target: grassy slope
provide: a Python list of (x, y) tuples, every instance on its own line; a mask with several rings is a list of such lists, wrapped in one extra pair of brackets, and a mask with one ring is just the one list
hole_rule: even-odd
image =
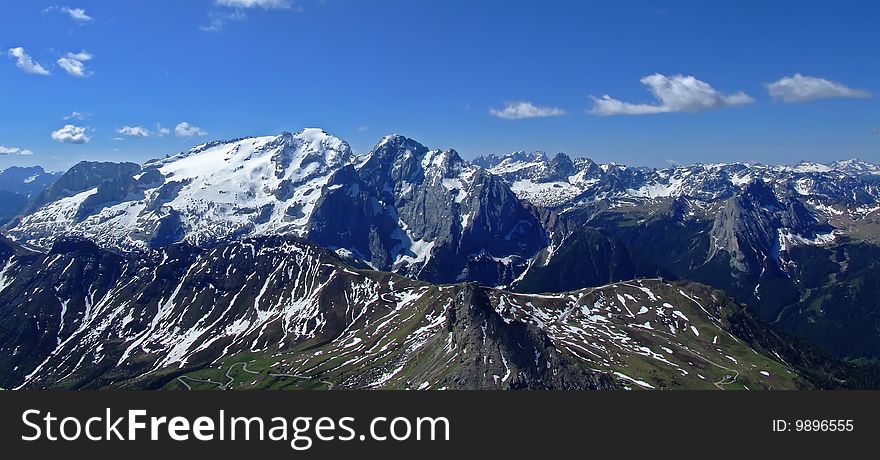
[[(555, 318), (544, 325), (558, 350), (567, 358), (585, 367), (616, 376), (628, 388), (701, 389), (790, 389), (807, 385), (793, 369), (770, 357), (770, 352), (759, 352), (728, 332), (731, 317), (741, 314), (740, 309), (718, 292), (694, 283), (668, 285), (657, 281), (643, 281), (641, 286), (634, 283), (620, 283), (603, 288), (583, 290), (552, 297), (520, 295), (491, 290), (488, 295), (496, 302), (503, 297), (509, 305), (516, 305), (505, 316), (528, 322), (537, 316), (530, 309), (536, 306)], [(191, 372), (164, 384), (165, 389), (319, 389), (365, 387), (390, 369), (399, 371), (386, 381), (373, 387), (392, 389), (428, 387), (439, 388), (435, 383), (471, 364), (467, 350), (457, 350), (450, 342), (450, 334), (444, 329), (426, 338), (423, 346), (413, 353), (407, 351), (415, 332), (442, 315), (448, 296), (441, 291), (457, 287), (430, 287), (435, 292), (408, 308), (409, 312), (394, 319), (396, 325), (391, 333), (379, 334), (368, 324), (343, 341), (302, 345), (292, 349), (240, 354), (228, 357), (208, 368)], [(608, 302), (618, 294), (636, 299), (628, 308), (638, 311), (636, 304), (649, 306), (650, 311), (633, 317), (618, 303)], [(373, 357), (349, 344), (361, 339), (368, 350), (393, 350)], [(593, 309), (587, 316), (577, 309), (568, 312), (574, 296), (578, 305)], [(665, 302), (690, 320), (686, 323), (668, 307), (661, 307)], [(659, 299), (652, 303), (642, 286), (646, 286)], [(628, 337), (626, 346), (616, 346), (614, 338)], [(588, 315), (608, 318), (608, 322), (587, 320)], [(680, 326), (675, 333), (669, 332), (669, 325)], [(642, 327), (645, 322), (652, 322), (653, 329)]]

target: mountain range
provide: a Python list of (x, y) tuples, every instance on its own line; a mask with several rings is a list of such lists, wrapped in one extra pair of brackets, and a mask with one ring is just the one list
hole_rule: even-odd
[(880, 351), (880, 310), (876, 301), (880, 167), (860, 160), (780, 166), (753, 164), (713, 164), (650, 169), (524, 152), (465, 160), (454, 150), (433, 150), (401, 135), (385, 136), (367, 155), (355, 155), (347, 143), (317, 128), (295, 133), (213, 142), (142, 164), (84, 162), (28, 191), (28, 198), (0, 232), (0, 386), (11, 388), (470, 388), (542, 389), (685, 388), (873, 388)]
[(47, 172), (41, 167), (21, 167), (13, 166), (0, 172), (0, 225), (4, 224), (23, 211), (32, 197), (53, 183), (63, 174), (59, 172)]

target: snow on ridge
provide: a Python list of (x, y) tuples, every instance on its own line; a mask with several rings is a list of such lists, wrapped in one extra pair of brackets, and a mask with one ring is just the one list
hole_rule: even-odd
[[(120, 202), (102, 203), (98, 212), (77, 222), (79, 205), (97, 190), (49, 203), (24, 219), (12, 233), (25, 241), (44, 243), (62, 232), (82, 235), (115, 245), (142, 247), (148, 243), (142, 234), (153, 230), (173, 213), (179, 214), (186, 241), (201, 243), (233, 235), (283, 233), (304, 234), (308, 221), (333, 172), (349, 164), (361, 171), (371, 155), (355, 156), (346, 142), (319, 128), (305, 128), (299, 132), (202, 143), (186, 152), (145, 163), (143, 171), (132, 178), (137, 180), (153, 169), (159, 172), (164, 183), (142, 185)], [(667, 198), (688, 196), (704, 202), (726, 199), (754, 180), (771, 181), (776, 189), (786, 189), (829, 212), (843, 213), (832, 208), (845, 199), (844, 209), (870, 209), (880, 202), (880, 187), (870, 188), (858, 196), (838, 179), (844, 176), (880, 175), (880, 167), (855, 159), (824, 164), (804, 162), (793, 166), (773, 166), (739, 163), (714, 163), (656, 169), (630, 167), (613, 163), (599, 165), (583, 157), (569, 161), (549, 160), (543, 152), (517, 152), (481, 160), (495, 165), (482, 167), (461, 159), (454, 150), (419, 149), (415, 164), (427, 183), (447, 190), (455, 202), (464, 203), (472, 193), (479, 170), (501, 177), (519, 198), (549, 208), (570, 209), (608, 199), (612, 208)], [(376, 147), (394, 141), (417, 143), (397, 134), (385, 136)], [(461, 215), (461, 224), (468, 226), (471, 215)], [(836, 201), (827, 197), (837, 192)]]
[(157, 229), (173, 213), (178, 214), (185, 241), (198, 244), (214, 241), (233, 235), (249, 234), (290, 233), (300, 236), (331, 174), (353, 160), (347, 143), (317, 128), (307, 128), (298, 133), (246, 138), (202, 144), (184, 153), (145, 163), (143, 171), (131, 178), (137, 180), (150, 170), (162, 177), (154, 184), (140, 184), (121, 201), (106, 203), (79, 221), (77, 214), (86, 198), (98, 192), (94, 189), (49, 203), (23, 219), (9, 234), (20, 239), (44, 245), (64, 233), (88, 237), (103, 245), (125, 249), (142, 249), (148, 245), (148, 233)]
[[(838, 193), (838, 199), (857, 200), (852, 192), (835, 192), (841, 179), (868, 176), (880, 176), (880, 167), (860, 160), (844, 160), (828, 163), (802, 162), (796, 165), (766, 165), (758, 163), (702, 163), (658, 169), (627, 166), (615, 163), (597, 164), (585, 158), (577, 158), (570, 163), (575, 168), (554, 171), (553, 163), (545, 159), (528, 158), (518, 151), (501, 157), (491, 157), (496, 162), (487, 169), (490, 173), (503, 178), (520, 198), (542, 206), (560, 209), (570, 209), (607, 199), (646, 201), (687, 196), (709, 202), (728, 198), (753, 181), (758, 180), (773, 184), (775, 188), (784, 189), (795, 195), (806, 196)], [(870, 194), (880, 200), (880, 193), (866, 185)]]

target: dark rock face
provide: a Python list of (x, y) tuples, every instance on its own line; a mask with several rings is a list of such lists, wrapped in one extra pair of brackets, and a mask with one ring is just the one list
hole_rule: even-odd
[(390, 211), (386, 205), (370, 192), (371, 188), (361, 177), (353, 166), (347, 166), (336, 172), (328, 182), (328, 190), (317, 203), (313, 214), (308, 239), (326, 247), (348, 249), (361, 259), (380, 269), (390, 269), (393, 262), (391, 258), (392, 251), (400, 242), (393, 237), (399, 232), (397, 220), (393, 218), (393, 207)]
[(155, 226), (144, 227), (143, 240), (148, 241), (152, 249), (158, 249), (182, 241), (185, 235), (182, 221), (179, 212), (172, 209), (162, 218), (158, 222)]
[(760, 275), (764, 269), (766, 259), (774, 260), (778, 262), (780, 258), (780, 228), (794, 234), (810, 238), (834, 230), (826, 221), (813, 215), (800, 201), (793, 199), (779, 200), (771, 187), (760, 181), (753, 181), (738, 194), (726, 203), (723, 209), (716, 218), (711, 233), (712, 243), (709, 258), (715, 257), (719, 252), (723, 251), (730, 255), (732, 268), (748, 275)]
[[(185, 186), (191, 182), (190, 180), (176, 181), (172, 180), (164, 183), (159, 187), (155, 197), (149, 204), (146, 209), (150, 211), (157, 211), (162, 209), (164, 205), (174, 200)], [(162, 181), (161, 177), (157, 180)], [(151, 169), (151, 171), (155, 171), (155, 169)]]
[(471, 350), (454, 370), (452, 374), (443, 376), (436, 385), (467, 389), (486, 389), (497, 388), (499, 376), (514, 375), (507, 388), (517, 390), (553, 389), (560, 390), (604, 390), (620, 388), (607, 374), (591, 372), (576, 364), (557, 350), (551, 339), (545, 332), (530, 324), (506, 322), (495, 310), (489, 297), (484, 290), (469, 283), (460, 292), (447, 313), (451, 347), (461, 350)]
[[(524, 263), (548, 243), (548, 236), (540, 223), (516, 197), (502, 181), (478, 169), (474, 174), (472, 193), (462, 201), (462, 206), (447, 210), (450, 217), (463, 212), (469, 217), (468, 224), (457, 234), (451, 232), (440, 239), (439, 254), (445, 255), (446, 259), (439, 258), (429, 261), (425, 268), (426, 273), (435, 273), (427, 278), (437, 281), (468, 280), (478, 281), (492, 285), (505, 284), (510, 281)], [(509, 257), (516, 268), (501, 276), (490, 273), (480, 276), (475, 266), (482, 258), (489, 266), (498, 265), (498, 259)], [(425, 209), (425, 216), (431, 215), (430, 209)], [(457, 226), (451, 225), (452, 230), (458, 230)], [(457, 277), (450, 277), (454, 273), (458, 273)]]
[(31, 213), (45, 204), (104, 184), (106, 196), (110, 198), (119, 195), (121, 190), (129, 186), (128, 181), (141, 170), (140, 165), (133, 163), (86, 162), (81, 162), (74, 166), (50, 186), (35, 197), (23, 212), (25, 214)]
[(96, 193), (92, 194), (84, 200), (77, 211), (77, 219), (81, 220), (95, 213), (101, 209), (110, 205), (116, 204), (124, 200), (137, 190), (140, 181), (135, 180), (131, 175), (125, 174), (120, 176), (106, 179), (98, 185)]
[(350, 250), (362, 257), (377, 269), (393, 271), (431, 281), (446, 282), (467, 279), (493, 284), (504, 284), (524, 268), (524, 263), (546, 244), (546, 234), (540, 223), (516, 197), (502, 180), (462, 160), (455, 151), (431, 151), (413, 140), (400, 136), (390, 136), (377, 146), (358, 168), (346, 167), (336, 173), (326, 187), (332, 190), (324, 195), (313, 213), (309, 238), (323, 245)]
[(553, 173), (552, 176), (552, 180), (565, 180), (576, 173), (577, 169), (570, 157), (565, 154), (560, 152), (551, 160), (549, 164)]

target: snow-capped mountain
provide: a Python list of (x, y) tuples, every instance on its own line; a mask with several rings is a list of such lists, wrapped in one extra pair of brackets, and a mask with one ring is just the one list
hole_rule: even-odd
[(571, 172), (566, 161), (551, 161), (547, 155), (518, 152), (500, 157), (486, 157), (474, 160), (505, 180), (521, 199), (537, 204), (557, 216), (546, 220), (553, 234), (552, 244), (540, 252), (512, 285), (514, 289), (536, 292), (590, 285), (632, 277), (653, 276), (695, 280), (723, 290), (739, 301), (752, 305), (763, 319), (782, 329), (844, 356), (877, 356), (880, 352), (880, 340), (866, 325), (875, 324), (880, 315), (874, 287), (878, 272), (871, 255), (880, 238), (880, 167), (857, 159), (824, 164), (802, 163), (796, 165), (718, 164), (680, 166), (663, 169), (637, 168), (614, 164), (598, 165), (587, 159), (572, 160), (575, 170)]
[(103, 246), (126, 250), (136, 250), (180, 240), (198, 244), (206, 244), (234, 236), (285, 233), (301, 235), (306, 232), (309, 217), (331, 173), (351, 160), (352, 152), (346, 143), (319, 130), (308, 129), (298, 133), (205, 144), (174, 156), (149, 162), (141, 166), (126, 163), (122, 166), (100, 165), (102, 169), (116, 169), (111, 173), (105, 170), (92, 180), (76, 167), (59, 180), (60, 185), (73, 184), (37, 203), (38, 207), (14, 223), (7, 232), (11, 237), (41, 247), (48, 247), (59, 235), (76, 235), (89, 238)]
[[(663, 169), (634, 168), (615, 164), (600, 165), (586, 158), (573, 160), (561, 153), (551, 158), (541, 152), (482, 157), (466, 162), (453, 150), (433, 150), (400, 135), (385, 136), (367, 155), (356, 157), (345, 142), (319, 129), (306, 129), (298, 133), (206, 143), (179, 154), (137, 165), (132, 163), (79, 163), (31, 201), (21, 216), (6, 226), (5, 233), (15, 240), (46, 249), (60, 236), (79, 236), (119, 251), (139, 251), (181, 241), (207, 247), (228, 239), (266, 235), (295, 235), (333, 249), (353, 263), (435, 282), (476, 281), (498, 286), (521, 280), (529, 267), (550, 264), (555, 250), (567, 236), (585, 226), (596, 226), (609, 215), (666, 213), (679, 221), (698, 219), (714, 222), (706, 260), (728, 253), (732, 269), (760, 273), (765, 258), (784, 268), (783, 253), (793, 245), (826, 244), (841, 236), (865, 231), (866, 217), (880, 210), (880, 167), (853, 159), (829, 164), (804, 163), (794, 166), (731, 164), (692, 165)], [(766, 185), (767, 204), (743, 213), (743, 194)], [(617, 260), (627, 260), (621, 251), (602, 250)], [(610, 240), (601, 247), (615, 247)]]
[(828, 164), (802, 163), (794, 166), (751, 164), (700, 164), (662, 169), (636, 168), (615, 164), (599, 165), (584, 157), (573, 161), (562, 152), (551, 160), (541, 152), (532, 153), (515, 152), (504, 156), (479, 157), (473, 162), (484, 166), (492, 173), (505, 179), (517, 195), (538, 205), (564, 212), (605, 201), (612, 206), (639, 205), (668, 198), (684, 197), (709, 203), (731, 198), (746, 185), (756, 180), (770, 184), (780, 195), (793, 194), (812, 200), (813, 207), (824, 213), (834, 213), (823, 206), (833, 206), (863, 215), (879, 208), (871, 206), (880, 202), (880, 167), (860, 160), (844, 160)]
[[(654, 332), (677, 316), (668, 304), (687, 317), (709, 314), (702, 326), (743, 334), (742, 324), (724, 323), (728, 314), (743, 321), (743, 312), (709, 312), (702, 301), (717, 303), (725, 295), (752, 306), (761, 319), (844, 356), (880, 357), (880, 341), (873, 326), (880, 316), (873, 287), (880, 279), (875, 242), (880, 241), (880, 167), (859, 161), (781, 166), (734, 164), (648, 169), (526, 152), (466, 161), (453, 150), (434, 150), (400, 135), (385, 136), (367, 155), (355, 156), (345, 142), (317, 128), (296, 133), (213, 142), (142, 164), (81, 162), (36, 195), (2, 232), (14, 241), (0, 243), (0, 327), (0, 349), (12, 349), (4, 366), (14, 371), (16, 385), (111, 385), (118, 375), (133, 385), (166, 386), (174, 379), (185, 387), (217, 380), (210, 365), (221, 362), (229, 380), (243, 367), (239, 353), (259, 353), (268, 376), (295, 375), (287, 385), (336, 385), (352, 387), (549, 388), (603, 388), (669, 384), (670, 374), (689, 387), (714, 384), (694, 376), (726, 378), (709, 365), (719, 361), (715, 347), (684, 361), (641, 349), (661, 341), (677, 354), (693, 353), (705, 336), (680, 334), (696, 324), (673, 324), (675, 338)], [(625, 363), (638, 358), (656, 365), (658, 355), (673, 364), (639, 373)], [(651, 281), (649, 289), (640, 278), (691, 280), (721, 290)], [(328, 360), (356, 363), (319, 374), (311, 364)], [(747, 330), (765, 339), (772, 334), (753, 321)], [(402, 342), (376, 341), (376, 335), (400, 337)], [(496, 328), (500, 338), (489, 340), (484, 328)], [(770, 381), (753, 375), (755, 385)], [(759, 355), (762, 346), (748, 336)]]
[(306, 237), (377, 269), (392, 271), (432, 281), (477, 280), (492, 284), (504, 284), (515, 278), (534, 254), (547, 243), (543, 227), (502, 180), (461, 159), (456, 152), (432, 150), (402, 136), (387, 136), (365, 157), (356, 158), (345, 142), (318, 129), (307, 129), (297, 133), (204, 144), (182, 153), (141, 165), (80, 163), (33, 201), (24, 214), (6, 227), (9, 238), (47, 249), (60, 236), (83, 236), (105, 247), (123, 251), (139, 251), (180, 241), (206, 247), (231, 238), (279, 234)]
[[(738, 252), (745, 245), (756, 244), (757, 254), (748, 258), (779, 257), (780, 249), (799, 244), (825, 244), (858, 228), (865, 218), (880, 211), (880, 167), (858, 160), (846, 160), (827, 164), (803, 163), (793, 166), (776, 166), (740, 164), (701, 164), (663, 169), (633, 168), (615, 164), (598, 165), (587, 159), (572, 160), (560, 153), (550, 161), (542, 152), (531, 154), (516, 152), (508, 155), (477, 158), (474, 162), (486, 166), (490, 172), (505, 179), (520, 198), (573, 218), (584, 225), (607, 211), (635, 214), (662, 210), (677, 214), (678, 220), (697, 219), (715, 220), (710, 257), (725, 249), (733, 253), (733, 267), (742, 271), (756, 263), (744, 263), (745, 255)], [(761, 203), (752, 207), (752, 215), (747, 218), (742, 213), (743, 204), (757, 195), (761, 195)], [(739, 228), (744, 233), (734, 235), (732, 228)]]
[(715, 219), (710, 233), (711, 243), (708, 259), (714, 257), (722, 250), (731, 255), (731, 265), (739, 271), (746, 273), (761, 273), (765, 268), (765, 262), (769, 259), (779, 264), (779, 268), (785, 269), (781, 254), (788, 251), (793, 244), (820, 244), (834, 240), (833, 228), (828, 224), (827, 220), (810, 212), (802, 202), (791, 197), (780, 200), (769, 185), (759, 180), (754, 180), (732, 199), (728, 200)]
[[(541, 152), (482, 157), (468, 163), (453, 150), (432, 150), (405, 136), (386, 136), (368, 154), (357, 158), (345, 142), (319, 129), (306, 129), (298, 133), (215, 142), (144, 164), (79, 163), (36, 197), (4, 231), (12, 239), (47, 249), (58, 236), (81, 236), (118, 251), (142, 250), (182, 241), (205, 247), (236, 237), (283, 234), (305, 237), (369, 267), (433, 281), (473, 280), (505, 286), (520, 278), (540, 252), (544, 263), (557, 242), (579, 226), (590, 226), (610, 212), (634, 214), (663, 211), (682, 219), (715, 220), (709, 257), (727, 251), (734, 269), (759, 266), (744, 259), (780, 259), (780, 249), (799, 244), (825, 244), (844, 234), (864, 231), (865, 217), (880, 210), (880, 167), (853, 159), (829, 164), (803, 163), (793, 166), (730, 164), (693, 165), (662, 169), (635, 168), (614, 164), (599, 165), (588, 159), (572, 160), (562, 152), (551, 158)], [(784, 208), (765, 218), (736, 211), (737, 200), (753, 184), (765, 184), (774, 203)], [(571, 221), (563, 231), (548, 223), (558, 221), (554, 214)], [(754, 209), (766, 215), (766, 205)]]
[(472, 280), (504, 285), (515, 277), (535, 253), (547, 244), (546, 233), (539, 220), (519, 201), (502, 180), (461, 159), (455, 151), (430, 150), (419, 143), (401, 136), (387, 136), (358, 164), (336, 173), (313, 218), (309, 239), (325, 246), (350, 250), (377, 269), (388, 270), (427, 280), (442, 282)]
[(715, 290), (691, 283), (668, 284), (655, 280), (643, 280), (554, 295), (517, 294), (469, 283), (438, 286), (391, 274), (350, 268), (331, 252), (296, 237), (241, 238), (206, 250), (182, 243), (140, 254), (120, 255), (103, 250), (86, 240), (61, 239), (48, 254), (33, 252), (0, 238), (0, 305), (16, 308), (0, 308), (0, 369), (0, 387), (41, 388), (351, 388), (446, 389), (791, 388), (812, 385), (782, 359), (789, 345)]

